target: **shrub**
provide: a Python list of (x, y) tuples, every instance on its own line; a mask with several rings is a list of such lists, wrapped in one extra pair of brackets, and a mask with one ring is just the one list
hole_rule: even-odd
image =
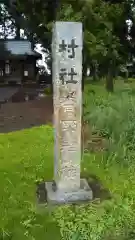
[(128, 82), (135, 82), (135, 78), (128, 78)]

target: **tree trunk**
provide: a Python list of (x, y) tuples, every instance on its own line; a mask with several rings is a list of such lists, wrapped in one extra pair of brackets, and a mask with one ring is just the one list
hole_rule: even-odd
[(108, 74), (106, 78), (106, 90), (109, 92), (114, 92), (114, 88), (113, 75), (113, 69), (112, 65), (110, 65), (108, 70)]
[(83, 65), (82, 78), (82, 91), (84, 91), (85, 77), (86, 79), (87, 73), (87, 64), (85, 62)]
[(97, 61), (95, 61), (94, 66), (94, 74), (93, 79), (94, 81), (98, 81), (98, 66)]
[(21, 18), (19, 13), (16, 9), (15, 11), (15, 20), (16, 34), (16, 39), (19, 40), (20, 40), (20, 32)]
[(6, 39), (6, 21), (4, 17), (3, 27), (4, 33), (4, 39)]
[(16, 39), (19, 40), (20, 40), (20, 27), (18, 25), (16, 28)]

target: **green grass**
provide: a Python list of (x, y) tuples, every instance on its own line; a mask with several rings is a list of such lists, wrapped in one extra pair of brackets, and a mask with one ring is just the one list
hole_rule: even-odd
[(0, 225), (1, 239), (12, 239), (16, 240), (29, 239), (50, 239), (50, 236), (56, 239), (60, 239), (59, 234), (59, 230), (50, 218), (50, 214), (47, 211), (43, 216), (37, 212), (36, 199), (35, 192), (36, 194), (36, 182), (44, 179), (48, 180), (52, 178), (53, 174), (53, 136), (51, 127), (40, 127), (14, 133), (0, 135), (0, 204)]
[[(121, 81), (116, 82), (115, 94), (107, 94), (103, 85), (86, 85), (84, 97), (84, 118), (87, 120), (92, 131), (96, 131), (109, 141), (109, 149), (105, 152), (84, 153), (82, 164), (82, 173), (88, 176), (92, 174), (96, 176), (101, 181), (103, 186), (109, 190), (112, 196), (111, 200), (105, 200), (101, 202), (100, 199), (96, 199), (91, 203), (81, 205), (65, 206), (56, 207), (51, 209), (46, 206), (39, 211), (36, 202), (36, 181), (46, 181), (52, 179), (53, 175), (53, 127), (45, 126), (8, 134), (0, 134), (0, 240), (4, 239), (9, 240), (21, 240), (25, 239), (32, 240), (44, 239), (49, 240), (53, 239), (64, 240), (135, 240), (135, 179), (134, 175), (135, 169), (135, 125), (134, 121), (135, 117), (135, 96), (134, 91), (135, 87), (134, 83), (125, 84)], [(92, 88), (96, 94), (91, 93)]]

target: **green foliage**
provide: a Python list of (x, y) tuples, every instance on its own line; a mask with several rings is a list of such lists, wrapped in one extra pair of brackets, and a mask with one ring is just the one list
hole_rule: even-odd
[(131, 82), (135, 82), (135, 78), (128, 78), (128, 81)]
[[(86, 85), (84, 97), (84, 118), (87, 114), (87, 120), (90, 124), (90, 128), (95, 132), (95, 130), (108, 139), (110, 143), (107, 151), (102, 153), (90, 153), (84, 154), (84, 157), (82, 167), (82, 172), (85, 168), (85, 174), (89, 175), (91, 173), (99, 177), (103, 184), (111, 193), (113, 199), (102, 202), (95, 201), (91, 204), (71, 207), (67, 206), (56, 209), (55, 217), (61, 230), (62, 239), (72, 239), (77, 236), (82, 240), (92, 240), (90, 239), (98, 240), (102, 239), (107, 240), (109, 239), (114, 240), (133, 240), (135, 237), (134, 227), (135, 217), (135, 211), (134, 204), (135, 198), (134, 185), (135, 181), (134, 176), (135, 167), (134, 160), (135, 155), (134, 146), (135, 141), (134, 134), (135, 129), (134, 124), (135, 113), (134, 108), (135, 100), (134, 93), (130, 90), (130, 86), (124, 85), (124, 80), (121, 85), (118, 81), (116, 93), (114, 95), (106, 93), (103, 86), (93, 85)], [(94, 96), (92, 90), (96, 91)]]
[[(132, 123), (133, 117), (135, 113), (133, 106), (134, 104), (134, 98), (132, 97), (134, 93), (134, 89), (131, 89), (129, 84), (128, 86), (126, 86), (122, 93), (122, 90), (121, 92), (117, 90), (115, 95), (113, 97), (110, 93), (105, 95), (104, 90), (103, 92), (104, 96), (107, 96), (103, 99), (102, 94), (93, 96), (90, 92), (91, 88), (92, 87), (88, 86), (87, 94), (85, 94), (84, 104), (86, 105), (84, 112), (85, 112), (85, 118), (88, 112), (89, 113), (87, 117), (89, 121), (90, 122), (96, 127), (103, 133), (109, 137), (113, 137), (116, 141), (118, 141), (122, 131), (124, 135), (125, 130), (130, 128)], [(91, 102), (90, 106), (88, 106), (88, 102)], [(96, 117), (98, 116), (102, 116), (100, 118)], [(122, 80), (120, 84), (123, 84)], [(115, 123), (115, 129), (114, 126), (114, 121)], [(118, 95), (119, 93), (119, 99), (118, 97), (117, 93)], [(91, 108), (91, 111), (88, 110)], [(96, 110), (95, 108), (96, 105)]]
[[(46, 239), (54, 238), (58, 240), (60, 239), (59, 230), (53, 221), (49, 213), (46, 209), (40, 213), (37, 206), (36, 191), (36, 182), (41, 181), (45, 178), (49, 180), (53, 175), (53, 169), (52, 162), (53, 156), (52, 152), (53, 146), (53, 136), (51, 127), (42, 127), (36, 128), (30, 130), (26, 130), (22, 132), (17, 132), (4, 135), (5, 134), (0, 134), (0, 183), (1, 181), (0, 188), (1, 193), (0, 198), (0, 240), (7, 240), (11, 239), (18, 240), (23, 240), (27, 239), (31, 240)], [(47, 141), (44, 139), (47, 138)]]
[(135, 87), (132, 83), (126, 84), (121, 80), (116, 82), (116, 90), (114, 94), (108, 94), (105, 90), (103, 85), (93, 84), (87, 84), (85, 89), (84, 98), (84, 117), (89, 122), (91, 130), (99, 132), (100, 135), (106, 137), (109, 143), (107, 151), (93, 153), (89, 152), (84, 154), (81, 167), (82, 174), (90, 178), (92, 174), (98, 178), (104, 188), (108, 189), (111, 195), (111, 199), (101, 200), (99, 195), (92, 203), (77, 205), (58, 206), (54, 208), (44, 207), (38, 208), (36, 204), (36, 183), (39, 181), (47, 181), (53, 178), (53, 128), (48, 126), (6, 134), (0, 134), (0, 193), (0, 239), (10, 240), (11, 239), (16, 240), (21, 239), (36, 240), (40, 239), (77, 240), (135, 240), (135, 203), (135, 180), (134, 176), (135, 166), (134, 160), (135, 156), (134, 144), (135, 146), (135, 125), (134, 127), (135, 112), (134, 108), (135, 102)]
[[(17, 0), (15, 5), (13, 6), (7, 1), (5, 1), (5, 7), (8, 12), (1, 12), (0, 21), (3, 25), (8, 13), (10, 16), (10, 20), (12, 20), (12, 24), (16, 29), (16, 35), (18, 36), (20, 28), (23, 28), (29, 40), (31, 40), (34, 44), (38, 42), (42, 43), (43, 47), (50, 51), (49, 57), (51, 58), (52, 27), (55, 20), (70, 21), (80, 21), (83, 23), (84, 37), (83, 62), (83, 76), (86, 76), (87, 67), (91, 67), (93, 76), (95, 81), (100, 75), (102, 76), (107, 75), (106, 82), (107, 91), (113, 91), (113, 87), (112, 76), (117, 73), (120, 64), (126, 64), (129, 57), (129, 49), (133, 49), (133, 44), (128, 40), (127, 35), (132, 35), (125, 21), (130, 17), (134, 23), (133, 16), (130, 2), (124, 1), (114, 1), (116, 2), (101, 0), (83, 0), (73, 0), (75, 1), (67, 0), (61, 1), (41, 0), (35, 1)], [(130, 56), (134, 55), (133, 50)]]
[(101, 75), (106, 75), (106, 87), (108, 91), (113, 91), (113, 85), (112, 76), (117, 69), (120, 63), (123, 59), (121, 52), (122, 52), (122, 47), (119, 36), (115, 35), (115, 28), (117, 27), (118, 23), (117, 19), (121, 19), (124, 9), (122, 4), (112, 4), (112, 5), (101, 0), (95, 1), (84, 1), (82, 4), (82, 1), (79, 1), (76, 6), (70, 2), (62, 4), (61, 10), (59, 16), (60, 20), (76, 21), (80, 21), (83, 23), (84, 35), (84, 40), (83, 63), (83, 76), (87, 76), (85, 70), (89, 67), (93, 70), (94, 80), (97, 80), (100, 72), (102, 71)]
[[(116, 4), (117, 5), (112, 5), (105, 3), (102, 1), (84, 1), (83, 4), (80, 0), (78, 4), (80, 6), (81, 10), (81, 12), (78, 11), (78, 7), (68, 3), (68, 4), (63, 3), (60, 14), (60, 19), (65, 20), (67, 20), (82, 21), (84, 28), (84, 47), (87, 52), (87, 57), (93, 61), (97, 60), (99, 64), (103, 59), (107, 60), (114, 57), (116, 59), (118, 59), (119, 55), (118, 53), (118, 49), (120, 45), (119, 43), (119, 39), (113, 34), (113, 23), (120, 17), (122, 13), (122, 9), (120, 5)], [(108, 51), (108, 45), (111, 49), (112, 47), (111, 51), (112, 52)], [(108, 55), (111, 54), (110, 56)]]

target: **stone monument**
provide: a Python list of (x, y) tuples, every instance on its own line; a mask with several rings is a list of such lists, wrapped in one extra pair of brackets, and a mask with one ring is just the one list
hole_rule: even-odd
[(45, 185), (47, 192), (47, 198), (48, 202), (55, 203), (64, 203), (88, 200), (92, 200), (92, 192), (86, 180), (84, 179), (80, 179), (80, 172), (81, 150), (81, 123), (82, 91), (81, 87), (82, 81), (82, 24), (77, 22), (56, 22), (54, 27), (53, 34), (52, 48), (53, 68), (53, 82), (54, 118), (55, 140), (55, 144), (54, 181), (45, 183)]

